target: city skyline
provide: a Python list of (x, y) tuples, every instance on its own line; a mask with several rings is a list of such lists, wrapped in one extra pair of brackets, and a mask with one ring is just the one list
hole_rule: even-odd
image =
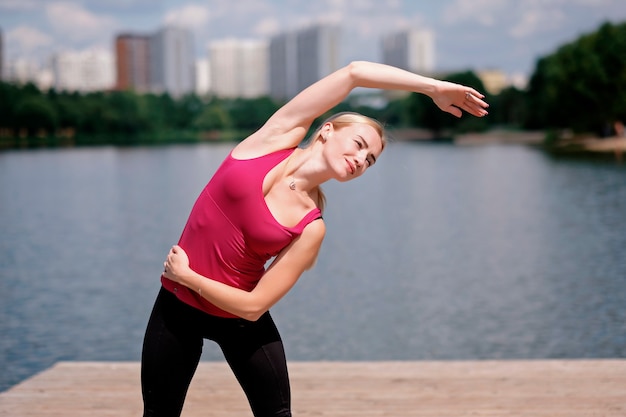
[(553, 52), (560, 46), (596, 29), (605, 21), (616, 23), (626, 20), (626, 3), (622, 0), (529, 0), (522, 2), (511, 0), (444, 0), (436, 2), (391, 0), (327, 0), (316, 2), (306, 2), (302, 0), (210, 0), (185, 2), (169, 0), (153, 1), (141, 0), (97, 2), (92, 0), (60, 1), (26, 0), (0, 0), (0, 24), (4, 37), (5, 63), (22, 58), (44, 62), (53, 54), (65, 50), (82, 50), (95, 47), (113, 51), (115, 35), (121, 32), (153, 32), (165, 25), (177, 25), (188, 29), (193, 33), (196, 59), (207, 57), (209, 43), (222, 39), (267, 39), (278, 33), (325, 21), (338, 23), (342, 29), (341, 63), (356, 59), (382, 61), (380, 43), (384, 35), (402, 29), (430, 30), (434, 33), (437, 71), (498, 68), (509, 74), (531, 75), (536, 59)]

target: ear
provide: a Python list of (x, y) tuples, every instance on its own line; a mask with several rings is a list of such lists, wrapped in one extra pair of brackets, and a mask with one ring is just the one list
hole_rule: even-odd
[(332, 133), (334, 129), (334, 127), (331, 122), (326, 122), (322, 127), (320, 130), (320, 135), (323, 141), (326, 141)]

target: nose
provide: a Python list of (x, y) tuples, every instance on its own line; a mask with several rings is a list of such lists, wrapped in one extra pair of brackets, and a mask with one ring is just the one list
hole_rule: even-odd
[(354, 156), (354, 162), (356, 166), (356, 168), (361, 168), (363, 165), (364, 167), (364, 162), (366, 157), (364, 154), (360, 153)]

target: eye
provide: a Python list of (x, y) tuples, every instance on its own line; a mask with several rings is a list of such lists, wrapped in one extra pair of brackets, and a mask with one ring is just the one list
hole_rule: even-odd
[(363, 147), (363, 143), (360, 141), (355, 139), (354, 141), (357, 145), (358, 149), (362, 149)]

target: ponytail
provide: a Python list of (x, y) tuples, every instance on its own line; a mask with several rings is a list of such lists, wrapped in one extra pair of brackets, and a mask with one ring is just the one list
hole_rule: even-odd
[(318, 185), (314, 190), (315, 194), (317, 195), (316, 204), (319, 209), (323, 213), (326, 203), (326, 198), (321, 186)]

